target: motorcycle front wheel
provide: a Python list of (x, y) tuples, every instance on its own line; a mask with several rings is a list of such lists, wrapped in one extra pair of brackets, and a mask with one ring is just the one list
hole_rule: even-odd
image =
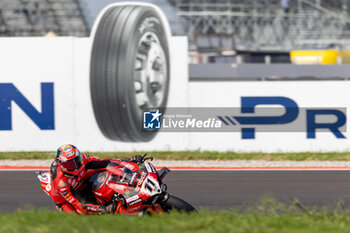
[(169, 195), (169, 197), (166, 201), (162, 203), (162, 206), (165, 211), (178, 210), (178, 211), (191, 212), (196, 211), (196, 210), (192, 205), (181, 199), (175, 196)]

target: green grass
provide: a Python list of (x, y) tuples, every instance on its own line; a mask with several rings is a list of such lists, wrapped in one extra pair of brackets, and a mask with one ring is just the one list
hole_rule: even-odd
[[(278, 161), (288, 160), (297, 161), (326, 161), (324, 160), (333, 161), (350, 161), (350, 152), (342, 152), (318, 153), (314, 152), (294, 153), (248, 153), (226, 152), (202, 151), (182, 151), (178, 152), (170, 151), (164, 152), (148, 152), (148, 156), (153, 156), (157, 160), (255, 160)], [(56, 156), (54, 152), (0, 152), (0, 160), (9, 159), (52, 159)], [(103, 158), (129, 158), (131, 155), (135, 155), (138, 152), (107, 152), (102, 153), (90, 152), (87, 153)], [(142, 155), (145, 152), (141, 151), (138, 153)]]
[(20, 211), (13, 213), (0, 215), (0, 232), (13, 233), (19, 233), (34, 232), (38, 233), (65, 232), (85, 233), (104, 232), (102, 233), (115, 232), (131, 233), (138, 232), (146, 233), (165, 232), (179, 232), (183, 233), (192, 232), (202, 232), (225, 233), (229, 232), (250, 233), (270, 233), (274, 232), (283, 233), (294, 233), (298, 232), (317, 233), (341, 233), (350, 232), (350, 213), (342, 208), (342, 203), (333, 209), (314, 211), (316, 210), (308, 210), (296, 201), (291, 205), (286, 205), (278, 203), (271, 199), (265, 199), (259, 204), (249, 208), (242, 212), (238, 210), (228, 211), (214, 211), (216, 212), (203, 211), (189, 215), (184, 213), (172, 213), (168, 215), (139, 217), (137, 216), (116, 216), (112, 215), (94, 216), (81, 216), (56, 212), (45, 210), (38, 210)]

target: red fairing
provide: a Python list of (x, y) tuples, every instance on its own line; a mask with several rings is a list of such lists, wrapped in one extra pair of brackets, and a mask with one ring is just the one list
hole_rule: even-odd
[(144, 206), (143, 202), (151, 197), (155, 194), (155, 189), (159, 192), (160, 191), (158, 174), (153, 166), (149, 163), (145, 163), (146, 167), (140, 169), (136, 163), (126, 162), (120, 162), (119, 166), (109, 167), (106, 172), (100, 173), (97, 179), (93, 192), (99, 204), (105, 204), (109, 203), (114, 193), (122, 194), (125, 198), (127, 206), (117, 213), (137, 214), (139, 209), (148, 208), (158, 208), (149, 204)]
[[(145, 162), (139, 165), (136, 163), (117, 160), (108, 160), (108, 166), (103, 169), (85, 169), (91, 165), (85, 166), (92, 161), (103, 161), (96, 157), (83, 155), (82, 169), (76, 177), (69, 176), (63, 173), (59, 165), (57, 169), (56, 178), (51, 181), (52, 188), (50, 192), (46, 192), (52, 197), (53, 201), (59, 204), (61, 210), (68, 212), (74, 211), (80, 214), (88, 214), (87, 210), (83, 208), (81, 202), (74, 196), (74, 192), (79, 193), (87, 188), (88, 180), (91, 182), (91, 191), (99, 205), (107, 206), (114, 202), (117, 207), (114, 213), (137, 214), (139, 210), (145, 210), (156, 213), (164, 211), (158, 204), (152, 203), (153, 197), (157, 197), (162, 192), (160, 186), (162, 182), (156, 170), (151, 163)], [(43, 189), (46, 187), (42, 182)]]

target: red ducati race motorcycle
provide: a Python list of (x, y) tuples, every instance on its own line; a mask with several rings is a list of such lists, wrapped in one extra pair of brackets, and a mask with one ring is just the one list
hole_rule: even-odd
[[(155, 166), (145, 160), (154, 160), (150, 157), (146, 158), (146, 153), (138, 163), (118, 160), (112, 160), (105, 171), (94, 174), (89, 181), (89, 192), (97, 204), (104, 205), (115, 204), (117, 207), (114, 214), (137, 214), (142, 215), (150, 213), (156, 213), (168, 212), (174, 209), (188, 212), (195, 211), (194, 207), (185, 201), (177, 197), (172, 195), (167, 192), (167, 185), (162, 181), (165, 175), (171, 171), (165, 167), (158, 171), (153, 167)], [(38, 178), (44, 191), (51, 197), (51, 176), (49, 171), (39, 171)]]

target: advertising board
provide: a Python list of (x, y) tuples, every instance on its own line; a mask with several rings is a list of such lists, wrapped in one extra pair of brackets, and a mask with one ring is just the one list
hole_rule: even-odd
[[(254, 98), (260, 102), (258, 107), (271, 106), (263, 100), (267, 97), (275, 101), (275, 106), (282, 106), (285, 100), (295, 104), (294, 107), (299, 109), (299, 115), (292, 118), (289, 123), (297, 122), (299, 129), (295, 131), (285, 130), (286, 124), (279, 125), (282, 129), (270, 131), (271, 124), (261, 130), (254, 122), (250, 125), (241, 125), (239, 121), (233, 121), (238, 124), (233, 132), (195, 132), (191, 131), (171, 132), (161, 129), (155, 138), (148, 142), (122, 142), (109, 139), (102, 134), (97, 124), (92, 107), (89, 84), (89, 61), (91, 41), (87, 38), (1, 38), (0, 49), (5, 53), (13, 56), (0, 56), (1, 63), (6, 65), (0, 70), (1, 110), (0, 138), (2, 151), (39, 151), (52, 150), (61, 144), (72, 143), (90, 151), (177, 150), (264, 151), (270, 152), (287, 151), (340, 151), (349, 150), (348, 135), (346, 128), (338, 134), (330, 129), (314, 129), (314, 134), (308, 133), (308, 120), (300, 120), (303, 110), (324, 109), (333, 110), (348, 109), (350, 83), (346, 81), (285, 81), (267, 82), (255, 81), (246, 82), (212, 81), (204, 82), (188, 81), (186, 38), (171, 37), (172, 64), (168, 104), (169, 112), (175, 107), (188, 108), (216, 108), (235, 109), (240, 114), (243, 99)], [(255, 128), (253, 136), (244, 137), (244, 128)], [(22, 53), (21, 57), (12, 53), (14, 47)], [(344, 120), (339, 127), (345, 127), (347, 116), (345, 111)], [(336, 123), (339, 118), (332, 112), (334, 118), (330, 123)], [(258, 113), (250, 113), (244, 116), (258, 116)], [(270, 117), (276, 117), (275, 113), (270, 113)], [(318, 118), (323, 116), (315, 116), (316, 122)], [(214, 113), (217, 117), (221, 112)]]
[[(132, 16), (138, 20), (130, 21), (121, 14), (119, 24), (113, 25), (106, 19), (121, 10), (120, 5), (113, 5), (102, 12), (90, 38), (61, 37), (57, 38), (0, 38), (0, 61), (2, 65), (0, 72), (0, 151), (52, 151), (61, 144), (72, 143), (87, 151), (125, 151), (204, 150), (249, 152), (254, 151), (270, 152), (295, 151), (349, 151), (350, 147), (347, 122), (350, 94), (350, 82), (336, 80), (314, 81), (240, 81), (207, 79), (206, 81), (188, 78), (187, 49), (187, 39), (183, 37), (172, 37), (163, 13), (149, 4), (135, 8), (139, 13)], [(128, 32), (123, 34), (110, 32), (118, 29), (120, 25), (125, 26)], [(100, 36), (106, 26), (111, 28), (105, 36)], [(134, 33), (136, 39), (126, 40), (130, 34)], [(105, 45), (105, 38), (110, 38), (109, 43)], [(215, 75), (215, 69), (209, 72)]]

